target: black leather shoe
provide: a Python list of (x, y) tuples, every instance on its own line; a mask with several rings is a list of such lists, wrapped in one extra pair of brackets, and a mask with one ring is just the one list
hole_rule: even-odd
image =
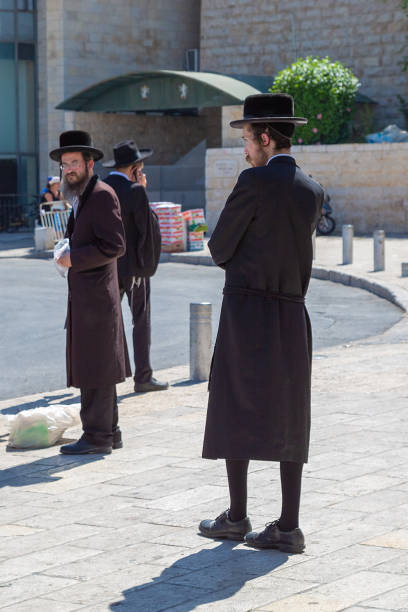
[(77, 442), (59, 447), (62, 454), (67, 454), (72, 455), (77, 454), (81, 455), (88, 454), (109, 454), (113, 451), (111, 446), (99, 446), (95, 444), (89, 443), (85, 438), (80, 438)]
[(211, 519), (200, 521), (199, 530), (202, 535), (211, 538), (218, 538), (243, 541), (245, 534), (252, 530), (250, 519), (247, 517), (239, 521), (231, 521), (229, 518), (229, 509), (220, 514), (215, 520), (209, 520)]
[(113, 434), (112, 449), (115, 450), (123, 448), (123, 444), (121, 432), (119, 431), (120, 432), (116, 432)]
[(302, 553), (305, 548), (305, 542), (304, 535), (299, 527), (287, 532), (279, 530), (278, 521), (275, 521), (267, 524), (265, 529), (261, 532), (251, 532), (246, 534), (245, 541), (249, 546), (260, 549), (270, 548), (277, 549), (283, 552), (294, 553)]
[(154, 391), (160, 391), (168, 389), (169, 385), (167, 382), (163, 383), (158, 382), (155, 378), (151, 378), (151, 380), (144, 383), (135, 382), (134, 389), (135, 393), (142, 393)]

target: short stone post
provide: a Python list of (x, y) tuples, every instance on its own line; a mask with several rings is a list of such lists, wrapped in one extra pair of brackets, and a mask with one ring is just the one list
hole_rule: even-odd
[(342, 225), (343, 252), (343, 265), (352, 264), (353, 260), (353, 247), (354, 229), (353, 225), (349, 224)]
[(212, 327), (211, 322), (212, 307), (211, 303), (190, 303), (190, 380), (199, 382), (208, 380), (209, 376), (211, 357)]
[(404, 277), (408, 277), (408, 262), (405, 262), (401, 263), (401, 276)]
[(373, 232), (374, 250), (374, 271), (383, 271), (385, 268), (385, 234), (384, 230), (377, 230)]

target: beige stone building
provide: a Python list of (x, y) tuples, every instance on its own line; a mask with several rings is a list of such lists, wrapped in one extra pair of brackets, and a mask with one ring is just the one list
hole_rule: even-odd
[[(49, 159), (48, 151), (57, 144), (59, 133), (65, 129), (82, 128), (91, 131), (95, 143), (110, 157), (113, 143), (132, 136), (140, 146), (152, 146), (157, 153), (150, 163), (160, 166), (174, 164), (204, 140), (208, 150), (238, 145), (237, 132), (227, 128), (228, 118), (240, 113), (239, 105), (247, 94), (256, 90), (266, 90), (276, 73), (299, 57), (309, 55), (330, 56), (351, 68), (362, 83), (361, 92), (376, 101), (376, 117), (379, 128), (391, 122), (403, 125), (397, 94), (408, 100), (407, 74), (401, 71), (402, 48), (408, 34), (408, 20), (401, 7), (401, 0), (371, 0), (367, 2), (352, 0), (288, 0), (284, 3), (273, 0), (117, 0), (113, 3), (107, 0), (4, 0), (0, 4), (0, 71), (2, 82), (11, 84), (10, 93), (3, 97), (0, 119), (0, 204), (5, 193), (17, 193), (26, 198), (43, 186), (47, 176), (59, 170)], [(212, 77), (197, 78), (197, 68), (202, 73), (236, 76), (235, 81), (216, 83)], [(145, 104), (144, 92), (151, 90), (159, 101), (157, 108)], [(125, 87), (122, 76), (133, 74)], [(179, 104), (173, 100), (177, 89)]]

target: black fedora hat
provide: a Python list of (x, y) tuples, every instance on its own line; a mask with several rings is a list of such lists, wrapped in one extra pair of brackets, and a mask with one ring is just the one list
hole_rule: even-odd
[(90, 154), (96, 162), (103, 157), (103, 152), (100, 150), (93, 147), (91, 137), (87, 132), (80, 130), (71, 130), (62, 133), (59, 138), (60, 147), (59, 148), (52, 150), (49, 155), (52, 160), (60, 162), (62, 154), (72, 152), (86, 152)]
[(307, 125), (307, 118), (294, 117), (294, 102), (293, 97), (288, 94), (256, 94), (247, 97), (244, 102), (243, 119), (230, 122), (230, 126), (234, 128), (240, 128), (245, 123), (289, 123), (295, 126)]
[(127, 140), (116, 144), (113, 149), (114, 159), (103, 163), (103, 167), (125, 167), (137, 162), (141, 161), (153, 154), (153, 149), (139, 149), (133, 140)]

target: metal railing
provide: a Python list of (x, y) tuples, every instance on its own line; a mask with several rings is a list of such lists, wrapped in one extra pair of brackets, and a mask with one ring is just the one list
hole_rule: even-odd
[[(40, 219), (42, 227), (50, 228), (52, 236), (54, 241), (58, 241), (64, 237), (66, 231), (68, 219), (71, 211), (69, 210), (52, 210), (44, 213), (41, 209), (40, 214)], [(52, 205), (52, 202), (48, 203)]]
[(0, 194), (0, 231), (14, 232), (22, 228), (33, 228), (35, 215), (37, 214), (37, 207), (36, 196), (28, 194)]

